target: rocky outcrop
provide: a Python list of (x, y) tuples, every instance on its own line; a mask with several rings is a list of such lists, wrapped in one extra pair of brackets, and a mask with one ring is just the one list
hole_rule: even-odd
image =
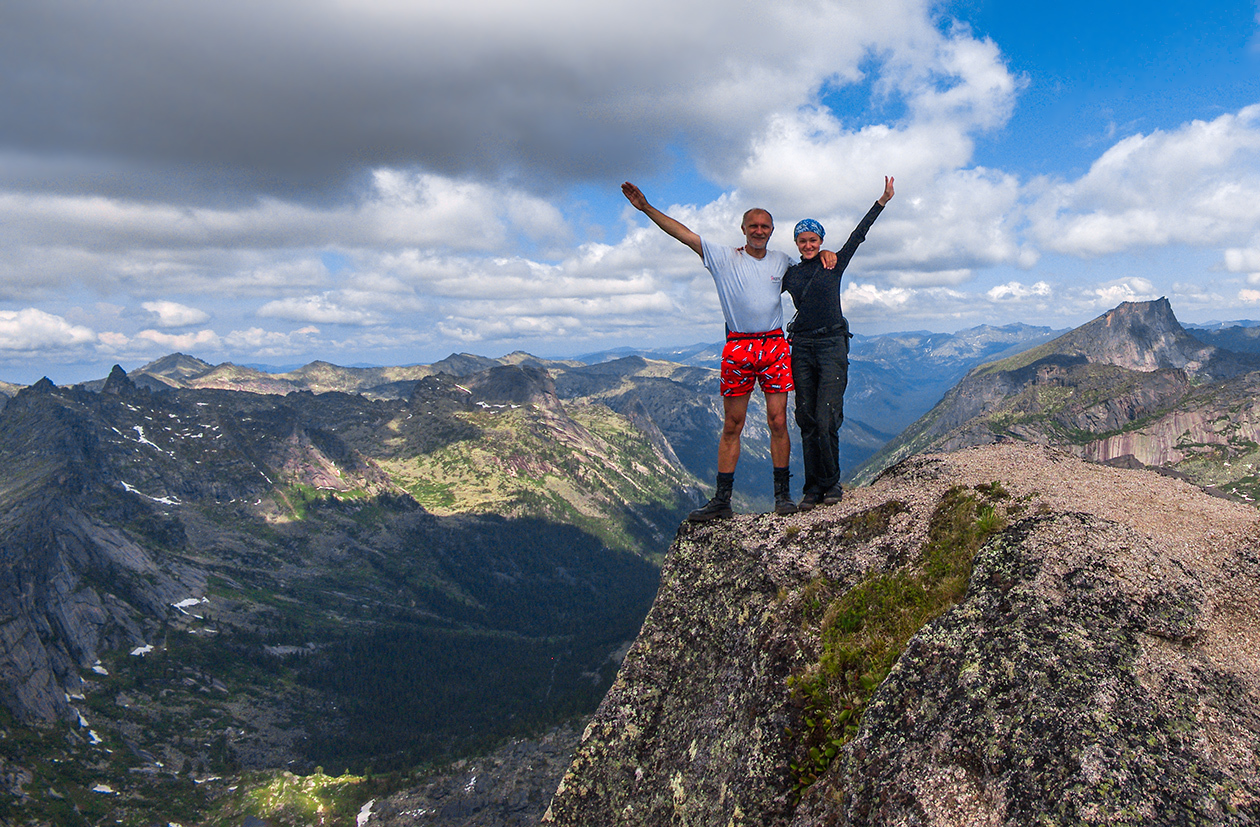
[[(586, 732), (543, 822), (560, 825), (793, 825), (1250, 824), (1260, 817), (1260, 557), (1260, 514), (1167, 477), (1094, 465), (1043, 447), (1007, 444), (912, 458), (835, 506), (785, 518), (743, 515), (722, 524), (682, 527), (663, 567), (660, 593), (612, 688)], [(789, 680), (815, 669), (823, 646), (801, 617), (819, 609), (820, 584), (841, 593), (872, 573), (912, 570), (929, 536), (929, 525), (949, 491), (978, 488), (1008, 493), (996, 511), (1005, 524), (977, 554), (966, 595), (955, 607), (919, 630), (874, 694), (854, 736), (797, 802), (793, 764), (801, 761), (805, 711)]]
[(560, 778), (567, 767), (580, 734), (580, 727), (570, 723), (551, 730), (536, 739), (515, 739), (484, 757), (456, 761), (448, 768), (427, 778), (417, 786), (371, 804), (367, 824), (371, 827), (411, 827), (419, 823), (436, 827), (536, 827)]
[(148, 552), (122, 533), (51, 497), (30, 502), (22, 514), (9, 513), (0, 524), (0, 629), (0, 702), (20, 719), (50, 721), (69, 714), (67, 693), (78, 694), (82, 686), (81, 671), (89, 669), (104, 650), (145, 645), (142, 623), (151, 626), (168, 615), (170, 605), (205, 590), (206, 573), (185, 566), (176, 575), (160, 566)]
[(1176, 319), (1166, 297), (1150, 302), (1125, 302), (1091, 322), (1074, 330), (1057, 343), (1060, 352), (1081, 354), (1093, 361), (1140, 371), (1150, 371), (1169, 368), (1183, 369), (1192, 374), (1206, 368), (1216, 354), (1217, 348), (1202, 343), (1187, 333)]

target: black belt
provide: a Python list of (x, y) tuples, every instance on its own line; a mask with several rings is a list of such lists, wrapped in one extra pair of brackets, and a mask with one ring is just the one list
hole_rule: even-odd
[(848, 327), (846, 323), (840, 323), (835, 325), (807, 330), (793, 331), (792, 338), (818, 338), (830, 335), (830, 334), (842, 332), (846, 335), (851, 335), (848, 331)]

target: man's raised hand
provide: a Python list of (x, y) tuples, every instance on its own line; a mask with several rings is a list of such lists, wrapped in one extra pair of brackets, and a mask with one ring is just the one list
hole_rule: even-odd
[(641, 211), (645, 211), (648, 206), (648, 202), (646, 198), (637, 186), (629, 182), (624, 182), (621, 188), (624, 195), (635, 208)]

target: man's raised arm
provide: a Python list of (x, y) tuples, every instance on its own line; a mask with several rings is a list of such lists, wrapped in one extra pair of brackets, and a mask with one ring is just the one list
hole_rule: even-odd
[(645, 197), (638, 187), (629, 182), (625, 182), (622, 186), (622, 191), (625, 196), (635, 208), (643, 212), (661, 229), (687, 246), (703, 258), (703, 254), (700, 236), (678, 221), (663, 213), (649, 204)]

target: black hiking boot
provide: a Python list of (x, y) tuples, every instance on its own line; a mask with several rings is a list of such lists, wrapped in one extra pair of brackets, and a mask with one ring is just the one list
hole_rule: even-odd
[(815, 492), (806, 492), (798, 505), (798, 510), (802, 512), (812, 510), (823, 502), (823, 498), (822, 494)]
[(728, 519), (733, 517), (733, 510), (731, 506), (729, 496), (725, 498), (714, 496), (707, 504), (690, 512), (687, 519), (691, 522), (704, 522), (716, 519)]
[(842, 502), (843, 490), (841, 486), (837, 484), (822, 494), (821, 501), (823, 505), (832, 505)]
[(781, 493), (776, 491), (775, 504), (775, 514), (781, 516), (785, 516), (797, 513), (798, 507), (790, 497), (786, 491)]
[(790, 474), (786, 468), (776, 468), (774, 474), (775, 513), (780, 516), (785, 516), (796, 513), (798, 509), (790, 494)]

